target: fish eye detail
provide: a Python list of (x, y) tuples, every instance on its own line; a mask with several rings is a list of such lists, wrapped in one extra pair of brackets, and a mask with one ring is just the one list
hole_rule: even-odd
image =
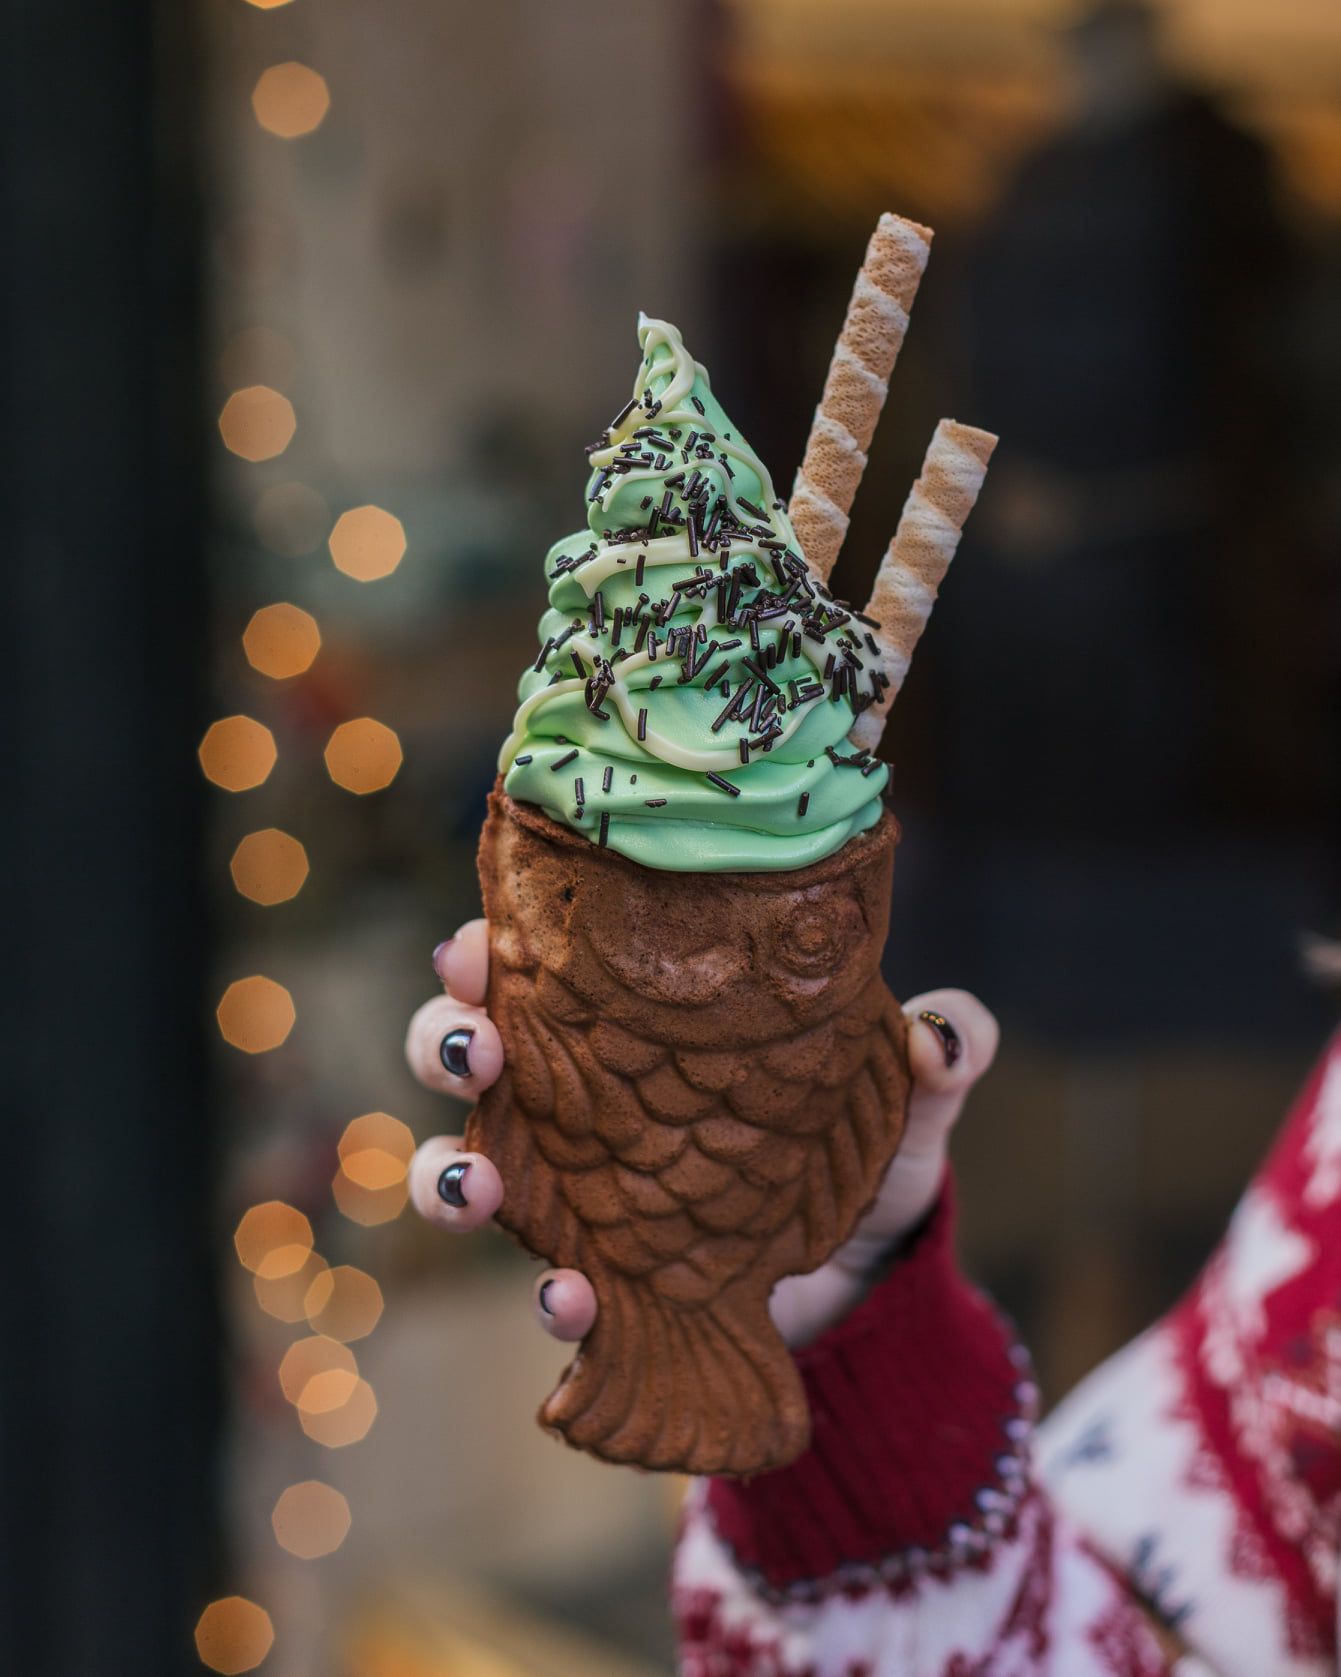
[(861, 913), (855, 902), (849, 901), (836, 905), (804, 904), (783, 921), (776, 936), (776, 953), (783, 964), (798, 976), (812, 978), (828, 976), (852, 950), (854, 938), (859, 938), (864, 930)]

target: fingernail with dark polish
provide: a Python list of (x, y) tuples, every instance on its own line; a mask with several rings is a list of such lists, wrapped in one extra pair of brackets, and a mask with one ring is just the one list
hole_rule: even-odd
[(552, 1278), (545, 1281), (541, 1286), (538, 1293), (538, 1300), (541, 1311), (548, 1316), (552, 1317), (554, 1313), (547, 1301), (548, 1292), (554, 1283)]
[(465, 1208), (468, 1202), (463, 1187), (464, 1180), (471, 1166), (471, 1160), (454, 1162), (444, 1169), (438, 1180), (437, 1187), (440, 1198), (446, 1203), (456, 1209)]
[(471, 1028), (458, 1028), (446, 1034), (440, 1045), (440, 1057), (446, 1071), (459, 1078), (468, 1078), (471, 1074), (469, 1059), (469, 1047), (475, 1033)]
[(432, 955), (432, 965), (435, 975), (441, 980), (443, 976), (440, 963), (445, 951), (454, 943), (454, 938), (449, 938), (440, 942), (435, 948)]
[(924, 1010), (919, 1015), (919, 1019), (927, 1024), (935, 1031), (941, 1042), (947, 1067), (953, 1067), (962, 1055), (962, 1042), (954, 1026), (942, 1015), (930, 1010)]

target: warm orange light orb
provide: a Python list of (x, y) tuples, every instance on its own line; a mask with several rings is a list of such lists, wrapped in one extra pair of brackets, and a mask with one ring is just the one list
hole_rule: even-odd
[(277, 603), (257, 610), (252, 616), (242, 637), (243, 648), (249, 663), (260, 673), (276, 680), (287, 679), (303, 673), (311, 666), (321, 646), (321, 636), (316, 620), (307, 612), (289, 603)]
[(254, 463), (274, 458), (283, 453), (295, 434), (297, 422), (293, 407), (288, 398), (267, 385), (257, 384), (235, 391), (226, 401), (219, 417), (219, 429), (226, 447), (239, 457)]
[(313, 1377), (304, 1388), (296, 1407), (300, 1424), (308, 1437), (328, 1448), (343, 1448), (361, 1441), (372, 1427), (378, 1412), (375, 1394), (366, 1381), (344, 1371), (334, 1370)]
[(339, 786), (358, 795), (364, 795), (384, 788), (394, 779), (403, 761), (401, 746), (394, 731), (374, 719), (365, 717), (343, 723), (333, 731), (325, 749), (324, 758), (330, 778)]
[(296, 1011), (289, 992), (280, 984), (264, 976), (254, 975), (229, 985), (216, 1010), (218, 1025), (225, 1040), (241, 1051), (254, 1054), (274, 1050), (286, 1040), (296, 1020)]
[(274, 1639), (273, 1627), (268, 1614), (256, 1604), (239, 1596), (231, 1596), (211, 1603), (202, 1614), (195, 1629), (195, 1641), (199, 1658), (209, 1669), (229, 1677), (252, 1670), (261, 1664), (271, 1649)]
[(408, 1201), (407, 1171), (416, 1146), (410, 1128), (387, 1113), (375, 1112), (354, 1119), (347, 1125), (339, 1144), (340, 1168), (332, 1182), (332, 1193), (338, 1207), (347, 1218), (364, 1226), (374, 1226), (393, 1220)]
[(380, 579), (395, 571), (405, 554), (407, 543), (403, 524), (394, 515), (374, 505), (364, 505), (349, 510), (341, 515), (331, 532), (328, 543), (332, 559), (337, 568), (351, 577), (364, 582)]
[(351, 1513), (347, 1499), (335, 1488), (314, 1479), (288, 1487), (280, 1496), (272, 1513), (272, 1524), (276, 1538), (281, 1547), (300, 1558), (313, 1559), (332, 1553), (342, 1544), (351, 1527)]
[(309, 871), (307, 853), (300, 842), (276, 827), (248, 834), (237, 846), (230, 863), (230, 871), (236, 888), (240, 894), (261, 905), (270, 906), (292, 899), (303, 886)]
[(302, 1212), (283, 1201), (272, 1200), (250, 1208), (240, 1220), (234, 1234), (234, 1244), (239, 1260), (247, 1270), (270, 1279), (293, 1274), (302, 1268), (312, 1251), (313, 1233), (309, 1220)]
[(273, 735), (264, 725), (247, 716), (237, 715), (216, 722), (208, 729), (198, 749), (198, 757), (206, 777), (222, 789), (238, 792), (254, 788), (267, 779), (277, 759), (277, 751)]
[(305, 1305), (309, 1324), (318, 1332), (343, 1342), (358, 1340), (373, 1332), (383, 1310), (383, 1297), (376, 1279), (351, 1265), (340, 1265), (315, 1278), (306, 1296)]
[[(408, 1187), (403, 1166), (398, 1165), (385, 1154), (377, 1155), (387, 1168), (368, 1166), (374, 1155), (371, 1151), (354, 1156), (362, 1165), (382, 1178), (382, 1186), (373, 1186), (350, 1175), (347, 1166), (342, 1165), (333, 1178), (331, 1186), (333, 1198), (339, 1211), (351, 1221), (365, 1227), (377, 1226), (394, 1220), (404, 1208), (408, 1200)], [(393, 1169), (399, 1173), (394, 1181), (384, 1180)]]
[(317, 1375), (337, 1371), (357, 1377), (358, 1367), (355, 1355), (346, 1345), (325, 1335), (315, 1334), (296, 1341), (287, 1349), (279, 1365), (278, 1378), (284, 1397), (293, 1405), (298, 1405), (308, 1385)]
[(329, 90), (323, 76), (309, 67), (294, 60), (272, 66), (261, 75), (254, 88), (251, 101), (256, 118), (261, 127), (277, 137), (293, 139), (313, 132), (325, 118), (330, 106)]
[(310, 1251), (298, 1268), (285, 1275), (271, 1276), (258, 1273), (253, 1275), (253, 1288), (259, 1307), (275, 1319), (291, 1325), (306, 1320), (305, 1298), (314, 1280), (330, 1266), (316, 1251)]

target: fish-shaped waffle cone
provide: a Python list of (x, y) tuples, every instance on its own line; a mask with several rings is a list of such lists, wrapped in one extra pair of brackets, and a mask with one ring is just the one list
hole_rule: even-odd
[(826, 859), (795, 871), (691, 874), (644, 868), (503, 793), (492, 793), (478, 860), (492, 943), (488, 1006), (507, 1048), (506, 1068), (469, 1120), (466, 1143), (497, 1163), (506, 1189), (497, 1220), (534, 1254), (589, 1276), (600, 1306), (596, 1324), (539, 1414), (542, 1424), (606, 1461), (695, 1474), (754, 1475), (791, 1462), (809, 1443), (810, 1413), (795, 1365), (768, 1314), (769, 1293), (781, 1277), (813, 1271), (839, 1246), (871, 1203), (902, 1135), (909, 1082), (904, 1014), (880, 977), (898, 825), (889, 813)]

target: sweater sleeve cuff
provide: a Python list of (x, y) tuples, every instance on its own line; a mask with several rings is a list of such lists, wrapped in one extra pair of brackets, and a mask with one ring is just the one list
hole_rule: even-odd
[(1011, 1535), (1026, 1482), (1028, 1445), (1036, 1396), (1026, 1356), (987, 1300), (964, 1280), (953, 1254), (953, 1198), (948, 1181), (940, 1201), (913, 1244), (859, 1307), (796, 1357), (812, 1410), (812, 1446), (793, 1465), (749, 1480), (714, 1479), (705, 1490), (710, 1519), (740, 1568), (767, 1594), (804, 1598), (878, 1574), (889, 1580), (943, 1572), (985, 1557), (997, 1539)]

